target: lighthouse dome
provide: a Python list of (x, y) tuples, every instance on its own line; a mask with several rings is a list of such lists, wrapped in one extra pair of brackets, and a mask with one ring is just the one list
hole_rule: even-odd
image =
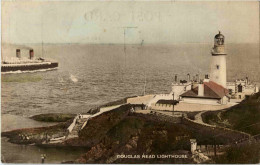
[(221, 34), (220, 30), (219, 32), (216, 36), (215, 34), (215, 39), (224, 39), (225, 38), (223, 34)]
[(224, 40), (225, 38), (223, 34), (221, 34), (220, 30), (219, 32), (216, 36), (215, 34), (215, 45), (224, 45)]

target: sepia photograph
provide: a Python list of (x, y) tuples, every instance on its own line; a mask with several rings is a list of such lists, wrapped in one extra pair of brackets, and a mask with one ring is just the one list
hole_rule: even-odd
[(260, 158), (260, 32), (260, 1), (214, 1), (144, 0), (49, 0), (1, 0), (1, 164), (8, 164), (260, 164)]

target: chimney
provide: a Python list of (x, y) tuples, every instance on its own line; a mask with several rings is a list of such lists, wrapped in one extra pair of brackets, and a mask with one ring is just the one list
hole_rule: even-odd
[(199, 74), (196, 74), (196, 81), (199, 82)]
[(203, 82), (209, 82), (209, 77), (207, 73), (205, 76), (205, 80), (204, 78)]
[(204, 96), (204, 85), (205, 84), (202, 83), (198, 84), (198, 96)]
[(34, 53), (33, 49), (30, 49), (29, 54), (29, 58), (32, 60), (34, 57)]
[(188, 72), (187, 77), (187, 82), (190, 82), (190, 74)]
[(20, 59), (21, 57), (20, 49), (16, 49), (16, 57)]
[(199, 74), (195, 75), (197, 76), (197, 81), (200, 82), (200, 75)]
[(177, 75), (175, 75), (175, 82), (177, 82)]

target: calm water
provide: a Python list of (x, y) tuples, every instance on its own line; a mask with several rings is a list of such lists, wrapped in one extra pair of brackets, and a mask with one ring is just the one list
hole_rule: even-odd
[[(53, 112), (76, 113), (80, 112), (84, 113), (91, 108), (107, 102), (134, 95), (142, 95), (146, 76), (147, 83), (146, 90), (146, 94), (165, 93), (169, 93), (171, 89), (171, 83), (176, 73), (182, 79), (186, 78), (187, 73), (194, 75), (198, 73), (203, 75), (208, 73), (210, 57), (211, 44), (185, 44), (181, 45), (148, 45), (144, 46), (134, 45), (127, 45), (125, 55), (123, 45), (50, 45), (44, 46), (43, 57), (50, 57), (59, 61), (60, 66), (58, 70), (43, 72), (15, 74), (2, 75), (2, 106), (1, 104), (3, 119), (7, 114), (11, 115), (27, 117), (36, 114)], [(227, 44), (228, 57), (227, 55), (228, 77), (228, 81), (247, 76), (253, 81), (260, 83), (259, 48), (258, 44)], [(3, 47), (3, 56), (15, 56), (15, 46), (7, 47)], [(6, 150), (21, 150), (21, 148), (11, 144), (4, 143)], [(35, 55), (41, 56), (42, 52), (42, 47), (33, 45), (35, 51)], [(6, 127), (13, 122), (2, 122), (2, 126)], [(22, 51), (22, 56), (28, 56), (26, 51)], [(36, 158), (32, 158), (33, 162), (39, 159), (37, 155)], [(24, 156), (25, 163), (28, 157)], [(30, 152), (38, 149), (32, 148)], [(51, 153), (59, 151), (47, 151)], [(60, 157), (56, 159), (62, 160)]]
[(2, 138), (1, 141), (1, 150), (2, 160), (7, 163), (31, 163), (36, 164), (34, 163), (40, 164), (41, 162), (41, 154), (46, 154), (45, 164), (46, 163), (58, 164), (65, 161), (72, 161), (78, 158), (82, 154), (87, 152), (87, 149), (81, 148), (71, 148), (66, 147), (62, 148), (46, 147), (40, 147), (28, 145), (20, 145), (14, 144), (7, 142), (7, 138)]

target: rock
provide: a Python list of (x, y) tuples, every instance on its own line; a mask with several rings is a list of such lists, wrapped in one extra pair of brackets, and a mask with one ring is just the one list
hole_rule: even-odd
[(137, 146), (138, 137), (133, 137), (129, 142), (129, 143), (132, 147), (136, 148)]
[(132, 146), (128, 144), (125, 145), (125, 146), (128, 152), (129, 151), (132, 149)]

